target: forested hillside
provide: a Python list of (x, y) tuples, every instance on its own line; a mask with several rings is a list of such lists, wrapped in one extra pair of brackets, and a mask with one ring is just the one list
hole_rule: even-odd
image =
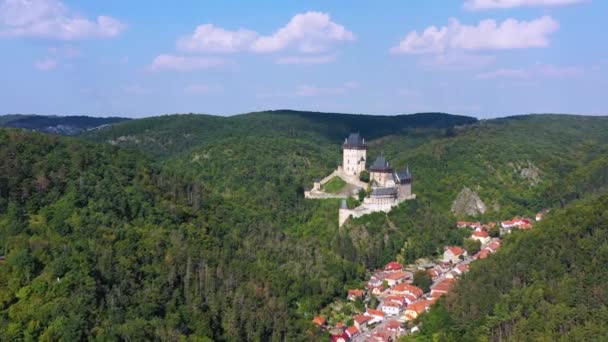
[[(608, 271), (605, 266), (608, 261), (608, 195), (604, 194), (571, 203), (567, 208), (550, 213), (549, 217), (529, 232), (516, 232), (506, 240), (500, 252), (490, 258), (475, 263), (468, 274), (458, 283), (454, 291), (422, 318), (422, 332), (414, 338), (404, 340), (429, 341), (530, 341), (534, 340), (553, 341), (600, 341), (607, 340), (606, 320), (608, 316)], [(607, 172), (604, 168), (604, 188)]]
[[(477, 192), (490, 209), (474, 218), (492, 218), (564, 205), (591, 192), (601, 192), (606, 186), (607, 119), (550, 115), (517, 117), (479, 122), (473, 118), (443, 114), (421, 114), (392, 117), (277, 111), (226, 117), (199, 115), (176, 115), (123, 122), (70, 139), (12, 130), (0, 130), (0, 255), (6, 255), (6, 261), (0, 264), (0, 340), (25, 339), (175, 339), (186, 336), (221, 340), (320, 340), (319, 331), (311, 327), (310, 318), (321, 308), (364, 279), (366, 268), (375, 268), (396, 257), (404, 261), (437, 255), (446, 244), (462, 244), (464, 234), (453, 227), (456, 218), (449, 208), (463, 186)], [(351, 221), (339, 229), (337, 223), (338, 200), (305, 201), (302, 190), (330, 172), (341, 160), (341, 142), (350, 131), (359, 132), (370, 142), (369, 160), (383, 152), (396, 167), (411, 166), (417, 200), (404, 203), (389, 214), (375, 214)]]
[(0, 117), (0, 127), (20, 128), (25, 129), (49, 133), (54, 133), (64, 135), (75, 135), (88, 130), (115, 123), (128, 120), (129, 119), (114, 117), (105, 118), (82, 116), (53, 116), (31, 115), (4, 115)]

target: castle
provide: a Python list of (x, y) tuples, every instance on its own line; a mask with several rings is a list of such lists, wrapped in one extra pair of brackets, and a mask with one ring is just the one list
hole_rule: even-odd
[[(359, 133), (352, 133), (345, 140), (343, 146), (343, 163), (330, 175), (322, 180), (315, 182), (312, 190), (305, 192), (306, 198), (343, 198), (339, 211), (339, 223), (340, 227), (349, 217), (358, 217), (375, 212), (388, 212), (394, 207), (407, 200), (416, 198), (412, 191), (412, 176), (408, 168), (396, 172), (391, 165), (382, 154), (372, 163), (368, 170), (366, 166), (368, 145)], [(335, 177), (339, 177), (348, 184), (346, 193), (334, 194), (326, 194), (321, 187)], [(362, 188), (367, 194), (360, 206), (349, 210), (346, 201), (346, 197), (357, 197)], [(363, 171), (369, 171), (369, 184), (359, 180)]]

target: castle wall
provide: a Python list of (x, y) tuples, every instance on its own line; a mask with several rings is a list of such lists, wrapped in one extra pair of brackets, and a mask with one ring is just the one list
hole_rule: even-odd
[(411, 184), (411, 183), (407, 184), (399, 184), (398, 186), (399, 188), (398, 195), (400, 199), (404, 199), (407, 198), (412, 195)]
[(375, 180), (377, 184), (381, 187), (389, 187), (393, 185), (394, 183), (392, 173), (384, 172), (370, 172), (370, 180)]
[[(343, 171), (348, 175), (355, 176), (359, 176), (360, 172), (365, 170), (366, 166), (366, 149), (346, 149), (346, 147), (343, 151)], [(360, 162), (362, 157), (364, 161)]]

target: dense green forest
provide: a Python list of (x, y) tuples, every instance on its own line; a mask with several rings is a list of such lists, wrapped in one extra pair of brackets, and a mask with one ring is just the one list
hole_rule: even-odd
[[(608, 261), (608, 195), (604, 194), (573, 202), (564, 209), (553, 212), (530, 232), (517, 232), (508, 238), (501, 248), (500, 253), (472, 265), (471, 270), (457, 285), (453, 293), (433, 307), (430, 313), (421, 318), (422, 330), (419, 335), (403, 340), (428, 341), (477, 341), (481, 340), (504, 341), (597, 341), (608, 339), (606, 324), (608, 317), (608, 271), (605, 266)], [(607, 184), (606, 179), (608, 169), (604, 169), (604, 188)]]
[(75, 135), (84, 131), (119, 122), (128, 120), (129, 119), (116, 117), (103, 118), (83, 116), (53, 116), (31, 115), (13, 114), (15, 115), (4, 115), (0, 116), (0, 127), (20, 128), (49, 133), (53, 133), (65, 135)]
[[(396, 117), (277, 111), (222, 117), (203, 115), (176, 115), (126, 121), (70, 138), (11, 130), (0, 130), (0, 248), (7, 260), (0, 265), (0, 340), (157, 339), (176, 340), (182, 337), (217, 340), (317, 340), (322, 338), (309, 322), (314, 313), (364, 279), (366, 269), (378, 267), (395, 258), (406, 262), (438, 255), (445, 244), (462, 244), (464, 235), (454, 227), (455, 216), (450, 212), (451, 203), (465, 185), (477, 192), (490, 209), (476, 219), (495, 219), (565, 205), (589, 193), (605, 190), (608, 119), (543, 114), (477, 122), (474, 118), (436, 113), (405, 115)], [(388, 214), (372, 214), (337, 227), (338, 200), (304, 200), (303, 191), (314, 179), (327, 175), (341, 160), (341, 142), (349, 132), (360, 132), (370, 142), (370, 159), (383, 152), (398, 169), (410, 165), (418, 200), (405, 203)]]

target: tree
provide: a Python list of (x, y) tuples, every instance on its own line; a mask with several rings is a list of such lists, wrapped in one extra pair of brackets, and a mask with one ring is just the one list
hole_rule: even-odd
[(430, 291), (430, 287), (432, 284), (432, 279), (430, 275), (425, 271), (421, 270), (417, 270), (414, 274), (413, 279), (413, 284), (418, 287), (422, 289), (425, 293)]
[(497, 225), (491, 228), (490, 227), (489, 233), (490, 237), (496, 238), (500, 236), (500, 229)]
[(468, 238), (464, 240), (463, 245), (464, 249), (466, 250), (469, 255), (473, 255), (480, 251), (481, 247), (481, 242), (478, 240)]
[(358, 193), (358, 197), (359, 201), (363, 201), (367, 195), (367, 193), (364, 189), (360, 189)]
[(360, 173), (359, 179), (363, 182), (368, 183), (370, 180), (370, 175), (368, 171), (364, 170)]

